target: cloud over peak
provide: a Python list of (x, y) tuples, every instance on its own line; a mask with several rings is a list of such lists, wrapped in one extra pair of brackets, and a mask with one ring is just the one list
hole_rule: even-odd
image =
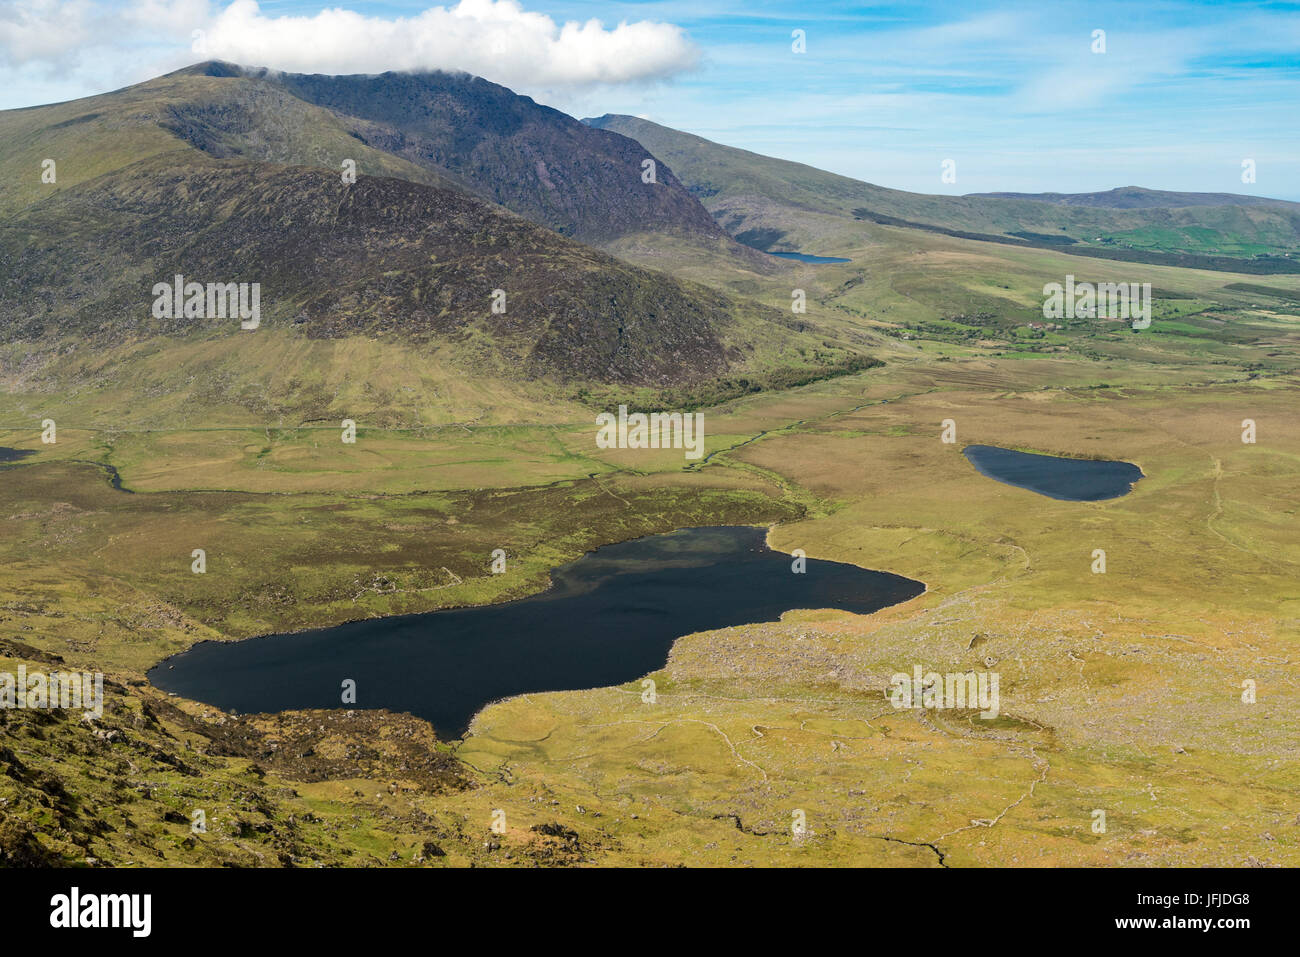
[(547, 15), (526, 10), (515, 0), (462, 0), (453, 7), (434, 6), (412, 17), (382, 18), (333, 7), (309, 16), (277, 16), (264, 13), (255, 0), (234, 0), (204, 25), (193, 52), (199, 56), (287, 71), (334, 74), (436, 69), (474, 73), (514, 88), (578, 90), (597, 86), (648, 82), (667, 78), (695, 67), (700, 53), (679, 26), (649, 21), (623, 22), (609, 29), (597, 20), (559, 24)]

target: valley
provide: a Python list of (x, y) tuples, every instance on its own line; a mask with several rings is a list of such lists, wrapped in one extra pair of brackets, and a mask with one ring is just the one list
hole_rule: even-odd
[[(148, 492), (124, 469), (131, 505), (92, 468), (38, 453), (2, 475), (6, 517), (19, 534), (5, 543), (5, 655), (110, 668), (108, 723), (121, 729), (120, 745), (80, 752), (77, 763), (107, 790), (129, 761), (149, 784), (150, 795), (106, 791), (135, 826), (76, 839), (86, 813), (11, 784), (11, 806), (46, 806), (71, 836), (64, 853), (186, 863), (215, 859), (409, 862), (431, 840), (454, 862), (731, 863), (865, 862), (919, 866), (955, 866), (984, 863), (1285, 863), (1294, 859), (1287, 824), (1298, 814), (1287, 770), (1295, 701), (1288, 644), (1297, 620), (1289, 586), (1298, 557), (1283, 530), (1296, 506), (1285, 466), (1298, 452), (1291, 385), (1198, 369), (1005, 357), (912, 363), (734, 404), (708, 442), (719, 453), (695, 471), (670, 454), (648, 469), (635, 450), (586, 451), (597, 475), (535, 483), (536, 460), (505, 468), (497, 489), (477, 492), (355, 488), (330, 458), (294, 465), (296, 492), (252, 491), (282, 469), (232, 461), (224, 477), (162, 473)], [(238, 718), (161, 694), (142, 678), (160, 657), (205, 641), (524, 596), (545, 587), (548, 569), (603, 543), (715, 522), (773, 523), (772, 547), (924, 580), (926, 595), (868, 616), (809, 610), (679, 638), (655, 681), (656, 704), (641, 701), (642, 680), (603, 690), (523, 694), (482, 710), (462, 741), (440, 741), (431, 753), (458, 782), (454, 790), (374, 754), (359, 710)], [(1099, 503), (1055, 502), (984, 479), (972, 486), (963, 456), (939, 440), (940, 419), (955, 418), (961, 440), (1136, 461), (1147, 477), (1125, 498)], [(999, 725), (893, 710), (885, 697), (889, 674), (915, 663), (958, 670), (994, 664), (1004, 677)], [(476, 454), (469, 442), (361, 433), (357, 445), (439, 474)], [(25, 746), (28, 773), (68, 773), (51, 728), (22, 730), (9, 714), (9, 734), (42, 733)], [(172, 807), (212, 807), (213, 837), (187, 849), (188, 827), (166, 821)], [(1226, 827), (1206, 828), (1225, 780), (1249, 780)], [(70, 432), (58, 454), (88, 456), (104, 436)], [(1267, 424), (1267, 442), (1243, 447), (1238, 425), (1245, 416)], [(795, 841), (787, 826), (794, 809), (805, 811), (811, 836)], [(491, 575), (490, 552), (502, 546), (512, 558), (509, 575)], [(483, 838), (495, 809), (506, 811), (506, 835)], [(207, 548), (208, 573), (190, 574), (190, 549)], [(498, 457), (519, 443), (509, 430), (492, 430)], [(303, 435), (272, 436), (272, 452), (290, 453)], [(1107, 810), (1110, 836), (1090, 832), (1094, 809)], [(260, 811), (232, 799), (256, 781)], [(171, 757), (205, 765), (200, 778), (177, 771)], [(1245, 679), (1259, 683), (1259, 704), (1241, 703)], [(1106, 574), (1090, 572), (1095, 547), (1107, 551)], [(0, 442), (32, 447), (31, 435), (8, 431)], [(246, 738), (240, 753), (221, 741), (235, 728)], [(562, 841), (535, 830), (560, 826)], [(48, 581), (39, 599), (25, 585)]]
[[(0, 114), (0, 164), (13, 171), (94, 128), (101, 148), (67, 147), (57, 190), (42, 196), (17, 172), (0, 192), (0, 665), (103, 671), (105, 715), (93, 725), (60, 711), (0, 710), (0, 837), (6, 864), (186, 866), (1293, 866), (1300, 861), (1296, 780), (1300, 545), (1296, 541), (1300, 321), (1294, 204), (1262, 203), (1250, 242), (1230, 243), (1252, 206), (1143, 195), (1085, 200), (918, 196), (723, 147), (623, 116), (583, 125), (479, 80), (268, 77), (230, 64), (205, 64), (101, 98)], [(731, 592), (678, 568), (668, 590), (621, 598), (613, 610), (527, 618), (574, 569), (726, 526), (751, 553), (710, 558)], [(368, 635), (432, 613), (497, 623), (473, 668), (430, 657), (431, 674), (467, 697), (431, 724), (410, 696), (372, 697), (367, 681), (421, 681), (397, 631), (363, 674)], [(1086, 501), (1051, 497), (980, 475), (963, 452), (981, 446), (1139, 468), (1128, 493)], [(262, 281), (262, 322), (151, 314), (152, 286), (181, 273), (198, 281)], [(999, 714), (893, 707), (890, 676), (914, 671), (999, 674)], [(314, 689), (360, 677), (353, 700), (301, 692), (292, 659), (252, 662), (228, 702), (186, 690), (241, 675), (216, 669), (283, 635), (329, 628), (330, 655), (313, 654)], [(1084, 313), (1044, 319), (1044, 287), (1070, 278), (1092, 283), (1151, 283), (1150, 326)], [(620, 407), (702, 415), (702, 453), (597, 442), (599, 418)], [(513, 117), (511, 137), (470, 145), (394, 118), (411, 98), (433, 110), (488, 109)], [(1018, 245), (1013, 233), (1119, 236), (1149, 260), (1072, 255), (1045, 241)], [(846, 575), (838, 590), (798, 600), (794, 557)], [(658, 159), (666, 194), (632, 201), (645, 152)], [(557, 194), (513, 188), (540, 150)], [(916, 586), (875, 602), (862, 590), (875, 571)], [(202, 664), (189, 685), (159, 675), (175, 654)], [(632, 627), (651, 622), (643, 656), (613, 654)], [(354, 152), (362, 175), (347, 185), (337, 169)], [(575, 668), (589, 675), (578, 690), (553, 690)], [(674, 596), (688, 593), (700, 615), (675, 615)]]

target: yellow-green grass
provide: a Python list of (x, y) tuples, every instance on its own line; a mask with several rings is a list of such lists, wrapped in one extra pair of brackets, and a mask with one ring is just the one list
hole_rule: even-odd
[[(976, 393), (934, 393), (827, 419), (817, 431), (774, 435), (734, 454), (844, 507), (773, 531), (774, 547), (901, 572), (927, 581), (925, 597), (865, 619), (833, 613), (791, 613), (779, 624), (728, 629), (681, 639), (657, 680), (657, 703), (644, 703), (639, 682), (609, 691), (526, 696), (484, 710), (458, 754), (485, 773), (509, 767), (511, 785), (491, 785), (495, 803), (563, 779), (587, 811), (589, 828), (621, 843), (619, 859), (640, 863), (856, 863), (969, 864), (1293, 864), (1300, 859), (1294, 834), (1297, 703), (1295, 572), (1300, 549), (1286, 530), (1300, 498), (1285, 479), (1300, 448), (1300, 431), (1289, 421), (1296, 391), (1245, 388), (993, 397)], [(939, 440), (939, 417), (956, 417), (961, 439), (1079, 455), (1109, 454), (1140, 463), (1148, 475), (1129, 497), (1102, 503), (1057, 502), (977, 476), (958, 449)], [(941, 672), (993, 669), (1002, 675), (1002, 720), (989, 725), (972, 715), (896, 712), (884, 696), (891, 675), (917, 665)], [(1242, 417), (1269, 424), (1268, 443), (1242, 445)], [(789, 828), (793, 811), (805, 812), (811, 834), (798, 841)], [(1242, 702), (1242, 681), (1257, 682), (1258, 703)], [(1107, 573), (1091, 572), (1096, 547), (1107, 551)], [(1106, 834), (1092, 832), (1097, 810), (1107, 812)], [(900, 860), (898, 841), (921, 854)], [(518, 800), (506, 813), (530, 814)]]
[[(1283, 376), (1248, 381), (1214, 365), (990, 359), (910, 362), (704, 411), (706, 425), (729, 450), (688, 471), (679, 455), (583, 449), (595, 430), (574, 417), (547, 427), (473, 429), (452, 443), (443, 433), (362, 429), (356, 447), (333, 449), (334, 427), (271, 434), (279, 468), (258, 470), (247, 430), (146, 433), (62, 430), (56, 447), (10, 431), (0, 443), (38, 449), (38, 455), (0, 473), (0, 506), (11, 534), (0, 545), (0, 639), (108, 671), (121, 685), (120, 720), (160, 696), (137, 683), (150, 664), (194, 642), (511, 597), (544, 588), (548, 569), (596, 545), (685, 524), (774, 522), (772, 547), (904, 574), (927, 583), (924, 596), (869, 617), (817, 610), (679, 639), (648, 703), (639, 680), (619, 688), (522, 696), (486, 707), (453, 754), (471, 788), (432, 787), (388, 758), (318, 774), (262, 763), (257, 785), (265, 832), (224, 829), (191, 848), (163, 817), (165, 803), (102, 789), (114, 745), (60, 772), (55, 744), (91, 732), (73, 728), (27, 748), (24, 759), (143, 823), (129, 839), (120, 830), (72, 842), (35, 820), (40, 841), (66, 855), (83, 846), (116, 863), (161, 847), (165, 863), (293, 862), (409, 863), (431, 835), (448, 853), (427, 863), (874, 864), (905, 866), (1296, 863), (1298, 687), (1292, 649), (1300, 622), (1293, 472), (1300, 452), (1296, 381)], [(1136, 462), (1146, 475), (1128, 497), (1097, 503), (1058, 502), (981, 477), (959, 451), (971, 443)], [(249, 779), (248, 758), (205, 745), (226, 720), (199, 705), (179, 702), (194, 727), (164, 717), (161, 732), (138, 730), (156, 752), (148, 777), (180, 807)], [(917, 666), (941, 672), (995, 670), (1001, 677), (1001, 717), (992, 723), (965, 713), (895, 711), (885, 696), (891, 674)], [(498, 488), (448, 489), (470, 452), (500, 463), (481, 473)], [(198, 779), (166, 770), (181, 740), (207, 751)], [(196, 491), (254, 480), (261, 470), (293, 481), (293, 491)], [(568, 455), (605, 469), (596, 478), (555, 481), (552, 469)], [(93, 464), (108, 456), (135, 494), (114, 491)], [(364, 474), (365, 449), (383, 460), (371, 490), (348, 484)], [(351, 728), (330, 739), (345, 757), (369, 733)], [(512, 556), (506, 577), (488, 573), (493, 547)], [(264, 730), (287, 762), (295, 753), (275, 723)], [(192, 548), (207, 549), (208, 574), (191, 574)], [(12, 784), (14, 799), (28, 808), (35, 785)], [(1258, 423), (1257, 444), (1241, 443), (1244, 418)], [(572, 830), (574, 840), (531, 830), (542, 823)], [(942, 420), (955, 420), (958, 443), (940, 441)], [(1241, 701), (1244, 680), (1257, 682), (1258, 703)], [(494, 810), (506, 811), (506, 834), (490, 831)], [(1106, 550), (1107, 573), (1091, 572), (1097, 548)], [(286, 821), (315, 816), (290, 839)], [(797, 810), (808, 822), (803, 837), (790, 830)], [(1106, 812), (1107, 832), (1093, 832), (1094, 811)]]
[(444, 344), (416, 348), (407, 343), (363, 338), (313, 340), (282, 329), (268, 328), (240, 336), (132, 341), (113, 348), (77, 351), (75, 344), (12, 343), (0, 348), (9, 375), (0, 402), (0, 425), (13, 429), (25, 421), (38, 432), (41, 419), (53, 418), (63, 426), (104, 430), (155, 428), (175, 430), (230, 426), (283, 429), (306, 425), (337, 425), (349, 417), (361, 427), (410, 427), (552, 421), (556, 417), (585, 415), (586, 410), (552, 383), (513, 381), (469, 367)]

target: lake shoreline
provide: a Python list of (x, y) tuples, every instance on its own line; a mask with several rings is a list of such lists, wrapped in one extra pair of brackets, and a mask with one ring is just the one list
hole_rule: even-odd
[(980, 475), (1006, 485), (1026, 490), (1059, 501), (1092, 502), (1107, 501), (1127, 496), (1146, 475), (1136, 463), (1108, 459), (1062, 456), (987, 445), (973, 444), (962, 448), (962, 454)]
[[(406, 712), (432, 723), (441, 740), (464, 740), (480, 712), (492, 703), (530, 693), (588, 690), (625, 684), (664, 667), (678, 638), (701, 631), (779, 620), (788, 610), (834, 608), (853, 614), (869, 614), (924, 596), (930, 589), (924, 582), (847, 563), (808, 560), (809, 577), (793, 576), (786, 553), (771, 548), (768, 540), (774, 525), (692, 527), (602, 546), (552, 570), (549, 587), (532, 595), (501, 602), (383, 617), (241, 639), (207, 639), (164, 658), (147, 671), (148, 681), (160, 690), (236, 713), (272, 713), (319, 708), (383, 709)], [(358, 675), (358, 697), (352, 701), (327, 700), (324, 689)], [(504, 637), (527, 632), (527, 642)]]

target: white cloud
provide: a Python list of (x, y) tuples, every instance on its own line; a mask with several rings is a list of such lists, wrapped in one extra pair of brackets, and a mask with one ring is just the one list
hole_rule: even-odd
[(278, 15), (265, 11), (253, 0), (0, 0), (0, 108), (68, 98), (141, 81), (205, 58), (288, 71), (336, 74), (435, 69), (470, 72), (549, 102), (564, 103), (582, 95), (623, 86), (638, 89), (697, 67), (701, 53), (682, 28), (670, 23), (625, 19), (610, 27), (597, 20), (558, 22), (546, 14), (527, 11), (518, 0), (461, 0), (453, 6), (431, 6), (412, 16), (376, 16), (336, 7), (305, 15)]
[(131, 4), (125, 11), (124, 16), (126, 20), (150, 31), (171, 36), (189, 36), (194, 29), (201, 28), (211, 17), (211, 9), (208, 0), (132, 0)]
[(0, 66), (20, 66), (34, 63), (54, 67), (69, 61), (81, 47), (90, 42), (93, 35), (91, 25), (94, 15), (94, 5), (86, 0), (7, 0), (0, 4)]
[(375, 73), (391, 70), (437, 69), (467, 71), (510, 86), (533, 90), (586, 88), (662, 79), (695, 67), (699, 52), (681, 28), (670, 24), (642, 21), (606, 28), (599, 20), (558, 24), (545, 14), (526, 11), (516, 0), (463, 0), (453, 7), (432, 7), (415, 16), (384, 19), (334, 7), (310, 16), (276, 16), (263, 13), (255, 0), (235, 0), (205, 26), (206, 56), (252, 66), (263, 66), (292, 72)]

